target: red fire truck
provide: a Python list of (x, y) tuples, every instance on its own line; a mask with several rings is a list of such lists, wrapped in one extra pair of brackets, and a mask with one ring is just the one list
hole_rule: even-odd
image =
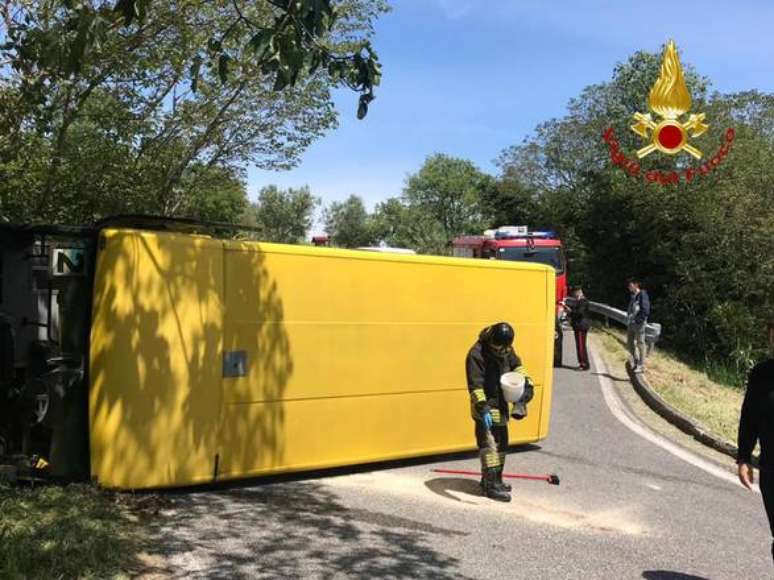
[(457, 237), (453, 242), (453, 256), (460, 257), (522, 261), (551, 265), (556, 272), (557, 332), (555, 348), (555, 364), (561, 367), (561, 357), (562, 331), (559, 319), (562, 309), (561, 304), (568, 295), (567, 274), (567, 263), (562, 244), (553, 231), (529, 231), (528, 226), (503, 226), (496, 229), (485, 231), (483, 235)]

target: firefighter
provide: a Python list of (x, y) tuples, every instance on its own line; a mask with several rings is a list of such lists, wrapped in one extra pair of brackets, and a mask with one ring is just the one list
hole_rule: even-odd
[(512, 346), (515, 334), (513, 328), (507, 322), (500, 322), (482, 330), (477, 341), (470, 350), (466, 358), (466, 372), (471, 401), (471, 413), (475, 423), (475, 434), (482, 465), (482, 490), (487, 497), (500, 501), (508, 502), (511, 498), (510, 494), (511, 486), (502, 481), (505, 457), (508, 446), (508, 427), (509, 409), (500, 385), (501, 376), (506, 372), (517, 371), (525, 376), (524, 396), (514, 404), (512, 412), (515, 419), (523, 419), (527, 413), (526, 405), (533, 396), (534, 390), (531, 380)]

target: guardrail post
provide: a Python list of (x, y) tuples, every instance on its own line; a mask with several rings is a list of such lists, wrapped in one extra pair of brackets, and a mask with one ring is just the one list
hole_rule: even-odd
[(661, 324), (657, 323), (649, 323), (646, 327), (646, 339), (647, 355), (650, 356), (651, 352), (655, 351), (656, 347), (656, 343), (661, 333)]

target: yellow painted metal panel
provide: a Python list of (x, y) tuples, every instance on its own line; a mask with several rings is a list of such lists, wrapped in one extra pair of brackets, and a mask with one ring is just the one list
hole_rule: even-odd
[[(225, 414), (228, 419), (222, 442), (224, 451), (219, 478), (230, 479), (274, 473), (305, 470), (411, 457), (471, 449), (475, 447), (474, 424), (470, 417), (466, 398), (457, 390), (423, 393), (295, 400), (282, 403), (226, 404)], [(511, 444), (535, 442), (539, 416), (536, 411), (522, 423), (511, 422)], [(244, 432), (250, 432), (249, 444), (245, 443)], [(538, 387), (536, 401), (541, 396)]]
[(92, 475), (106, 487), (134, 488), (179, 485), (212, 478), (222, 391), (222, 273), (223, 243), (198, 237), (125, 231), (103, 231), (96, 272), (90, 355), (90, 434)]
[[(108, 231), (98, 260), (92, 340), (92, 385), (90, 404), (93, 472), (104, 486), (138, 488), (182, 485), (213, 480), (217, 455), (219, 479), (413, 456), (475, 447), (463, 363), (482, 326), (506, 319), (517, 328), (516, 348), (538, 384), (527, 421), (511, 422), (513, 442), (534, 441), (547, 434), (553, 357), (554, 272), (547, 267), (527, 264), (381, 254), (251, 243), (221, 242), (183, 235), (127, 231)], [(222, 378), (222, 355), (232, 350), (247, 353), (247, 375), (239, 378)]]
[(224, 380), (224, 417), (222, 425), (221, 477), (229, 477), (338, 465), (472, 448), (474, 441), (463, 363), (481, 328), (499, 320), (509, 320), (516, 328), (516, 348), (538, 384), (528, 420), (511, 423), (513, 443), (535, 441), (547, 433), (553, 357), (554, 272), (545, 266), (425, 257), (390, 256), (332, 250), (297, 248), (267, 244), (227, 243), (225, 262), (225, 349), (248, 351), (248, 376)]

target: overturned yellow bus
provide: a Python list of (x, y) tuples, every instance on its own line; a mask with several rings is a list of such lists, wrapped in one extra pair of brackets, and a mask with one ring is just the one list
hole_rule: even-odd
[(502, 318), (516, 328), (516, 347), (537, 385), (527, 420), (512, 424), (512, 443), (533, 442), (547, 436), (551, 401), (554, 318), (554, 272), (546, 265), (388, 254), (225, 240), (186, 233), (106, 226), (97, 232), (88, 354), (88, 440), (90, 475), (103, 487), (126, 489), (171, 487), (464, 450), (475, 448), (463, 360), (481, 328)]

